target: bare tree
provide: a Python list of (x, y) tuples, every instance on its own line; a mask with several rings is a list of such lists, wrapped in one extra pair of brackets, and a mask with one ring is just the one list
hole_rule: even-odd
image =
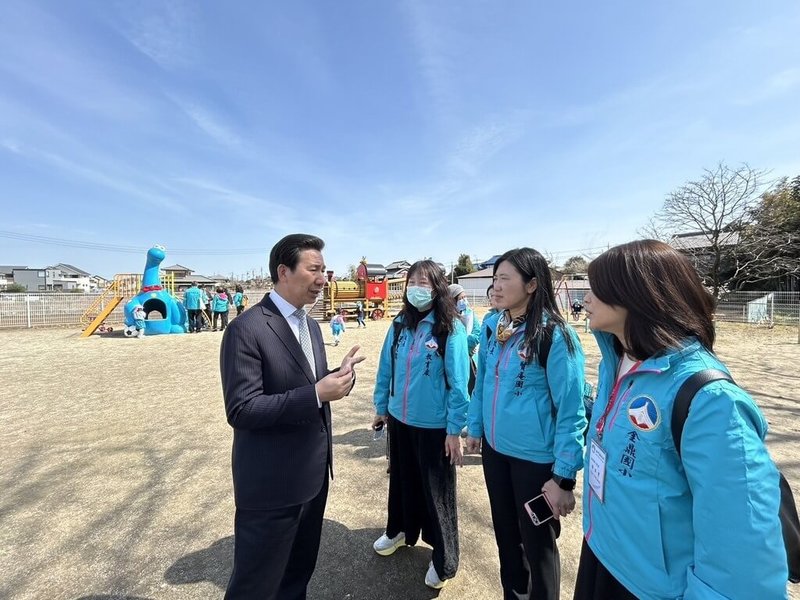
[(719, 296), (724, 279), (735, 277), (742, 268), (747, 268), (746, 263), (736, 260), (742, 254), (739, 248), (740, 232), (751, 217), (759, 202), (765, 183), (766, 171), (755, 169), (746, 164), (733, 168), (721, 162), (713, 169), (705, 169), (703, 175), (697, 180), (688, 182), (668, 195), (662, 207), (651, 221), (656, 231), (674, 232), (671, 242), (674, 247), (690, 256), (699, 272), (711, 289), (715, 298)]

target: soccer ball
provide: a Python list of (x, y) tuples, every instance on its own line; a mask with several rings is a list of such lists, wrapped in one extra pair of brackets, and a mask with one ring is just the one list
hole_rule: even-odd
[(125, 337), (134, 337), (137, 335), (137, 331), (135, 327), (136, 326), (129, 326), (125, 326), (125, 327), (123, 331)]

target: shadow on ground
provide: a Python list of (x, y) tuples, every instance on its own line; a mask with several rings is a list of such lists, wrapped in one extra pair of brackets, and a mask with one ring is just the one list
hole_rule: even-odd
[[(379, 557), (372, 549), (372, 542), (383, 533), (381, 529), (369, 528), (352, 530), (337, 522), (324, 519), (320, 552), (315, 573), (310, 583), (308, 593), (309, 597), (330, 600), (357, 600), (392, 599), (427, 600), (438, 597), (438, 592), (424, 586), (424, 576), (430, 560), (430, 548), (424, 545), (402, 548), (390, 557)], [(227, 584), (232, 566), (233, 536), (219, 539), (207, 548), (183, 556), (167, 570), (164, 577), (167, 582), (173, 585), (184, 585), (208, 581), (223, 591)]]
[(135, 596), (122, 595), (108, 594), (101, 594), (97, 595), (82, 596), (74, 600), (151, 600), (150, 598)]

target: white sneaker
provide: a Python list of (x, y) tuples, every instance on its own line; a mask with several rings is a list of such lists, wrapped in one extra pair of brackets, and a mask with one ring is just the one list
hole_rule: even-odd
[(376, 553), (382, 556), (388, 556), (394, 553), (397, 549), (405, 544), (405, 536), (404, 532), (401, 532), (393, 538), (389, 538), (385, 533), (373, 543), (373, 547)]
[(425, 583), (429, 588), (436, 589), (440, 589), (444, 587), (447, 581), (442, 581), (439, 577), (431, 560), (427, 573), (425, 577)]

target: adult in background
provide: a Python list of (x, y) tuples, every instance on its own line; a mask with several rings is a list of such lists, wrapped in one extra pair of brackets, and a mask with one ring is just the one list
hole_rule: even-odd
[(695, 394), (683, 430), (678, 455), (671, 427), (673, 405), (679, 388), (693, 374), (709, 368), (728, 371), (713, 353), (715, 333), (712, 317), (715, 303), (687, 258), (660, 241), (644, 240), (613, 247), (591, 262), (588, 269), (591, 290), (584, 299), (584, 307), (601, 350), (598, 390), (590, 424), (583, 497), (584, 539), (574, 597), (578, 600), (628, 600), (638, 598), (682, 598), (686, 600), (734, 598), (749, 599), (786, 599), (787, 563), (778, 513), (779, 475), (765, 447), (766, 421), (749, 394), (728, 380), (708, 383)]
[(448, 286), (448, 291), (450, 296), (456, 304), (456, 308), (459, 318), (464, 326), (467, 333), (468, 350), (468, 354), (470, 358), (470, 375), (468, 385), (468, 394), (471, 395), (475, 384), (477, 368), (474, 357), (480, 339), (481, 323), (474, 311), (469, 305), (463, 286), (456, 284), (452, 284)]
[[(560, 600), (560, 561), (556, 540), (560, 533), (560, 518), (569, 514), (575, 507), (574, 490), (578, 470), (583, 466), (583, 434), (586, 423), (583, 399), (584, 357), (577, 335), (567, 326), (557, 307), (550, 271), (546, 259), (533, 248), (521, 248), (506, 252), (494, 265), (494, 292), (499, 314), (484, 320), (479, 352), (477, 382), (470, 404), (468, 424), (467, 450), (474, 453), (482, 448), (482, 461), (500, 562), (500, 576), (505, 600), (527, 599)], [(548, 503), (538, 504), (538, 517), (545, 522), (535, 526), (523, 505), (543, 493)]]
[(201, 290), (204, 292), (204, 301), (205, 307), (204, 311), (206, 315), (207, 319), (207, 323), (209, 328), (211, 327), (213, 319), (213, 305), (212, 303), (214, 294), (213, 293), (213, 286), (207, 286)]
[(494, 285), (492, 284), (487, 288), (486, 293), (487, 301), (489, 308), (487, 312), (484, 316), (484, 320), (493, 315), (499, 312), (496, 306), (494, 298)]
[(372, 545), (377, 554), (387, 556), (403, 545), (414, 545), (419, 536), (433, 548), (432, 557), (424, 581), (427, 586), (438, 590), (457, 573), (459, 554), (455, 466), (462, 463), (460, 434), (465, 422), (468, 402), (467, 385), (469, 373), (466, 332), (456, 312), (441, 268), (431, 260), (416, 262), (409, 270), (402, 309), (389, 329), (382, 348), (374, 392), (375, 415), (373, 429), (388, 423), (389, 433), (390, 473), (387, 522), (384, 534)]
[(233, 303), (236, 309), (237, 316), (241, 315), (245, 308), (244, 303), (244, 298), (243, 289), (241, 285), (237, 284), (235, 287), (235, 292), (233, 296)]
[(183, 302), (188, 314), (188, 324), (190, 333), (200, 332), (203, 324), (202, 316), (203, 302), (203, 293), (198, 286), (196, 282), (192, 282), (191, 286), (184, 292), (184, 297)]
[(303, 306), (314, 301), (325, 282), (325, 267), (321, 252), (325, 244), (319, 237), (294, 233), (283, 238), (270, 251), (269, 268), (275, 289), (239, 318), (234, 319), (223, 337), (221, 351), (221, 374), (227, 421), (234, 428), (232, 466), (236, 509), (233, 570), (225, 599), (304, 599), (316, 563), (332, 465), (331, 414), (329, 403), (348, 394), (355, 380), (354, 366), (363, 360), (353, 346), (335, 372), (329, 372), (319, 324), (307, 317)]
[(212, 300), (213, 318), (212, 331), (217, 331), (218, 325), (218, 319), (221, 325), (220, 331), (224, 331), (228, 324), (229, 298), (225, 291), (225, 289), (221, 287), (217, 287), (216, 292)]

